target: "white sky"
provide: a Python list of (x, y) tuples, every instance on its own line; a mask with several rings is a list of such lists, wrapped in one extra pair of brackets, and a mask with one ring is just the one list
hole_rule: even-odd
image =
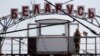
[[(44, 2), (43, 0), (0, 0), (0, 19), (2, 17), (10, 14), (11, 8), (18, 8), (19, 13), (20, 12), (23, 5), (28, 5), (30, 9), (32, 8), (32, 4), (29, 3), (32, 1), (32, 3), (37, 3), (41, 4), (41, 8), (43, 8)], [(96, 8), (96, 14), (99, 15), (100, 15), (100, 7), (99, 3), (100, 5), (100, 0), (75, 0), (67, 4), (74, 4), (74, 8), (76, 9), (78, 5), (84, 5), (85, 6), (85, 10), (87, 13), (87, 9), (90, 8)], [(68, 16), (58, 15), (60, 16), (56, 15), (55, 16), (53, 15), (43, 15), (45, 16), (40, 16), (36, 17), (36, 19), (40, 19), (53, 18), (63, 19), (70, 18)], [(21, 22), (17, 28), (17, 31), (19, 29), (23, 29), (27, 27), (27, 23), (32, 22), (30, 23), (34, 23), (34, 18)], [(77, 19), (79, 20), (86, 25), (93, 29), (98, 33), (100, 32), (100, 28), (95, 27), (92, 25), (80, 20), (81, 19)], [(6, 36), (26, 36), (27, 34), (25, 31), (23, 32), (21, 32), (13, 33)], [(87, 31), (89, 36), (93, 36), (93, 34), (87, 29), (81, 25), (80, 24), (80, 28), (81, 34), (83, 31)], [(59, 3), (63, 3), (69, 0), (47, 0), (53, 3), (54, 4), (58, 2)], [(15, 30), (16, 28), (16, 24), (15, 26), (9, 29), (9, 31)], [(98, 18), (99, 24), (100, 22), (100, 18)]]

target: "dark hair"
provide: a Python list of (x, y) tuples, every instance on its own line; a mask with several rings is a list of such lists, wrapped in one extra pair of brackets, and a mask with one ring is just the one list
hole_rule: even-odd
[(74, 36), (81, 36), (80, 33), (80, 32), (77, 28)]

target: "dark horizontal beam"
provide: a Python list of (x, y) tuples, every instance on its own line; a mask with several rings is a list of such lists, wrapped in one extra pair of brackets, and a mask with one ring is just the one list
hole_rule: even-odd
[(12, 33), (22, 31), (34, 29), (46, 27), (57, 25), (61, 25), (69, 22), (65, 22), (63, 23), (59, 23), (46, 25), (47, 26), (42, 26), (30, 28), (23, 29), (12, 31), (0, 33), (1, 36), (1, 34), (5, 34)]

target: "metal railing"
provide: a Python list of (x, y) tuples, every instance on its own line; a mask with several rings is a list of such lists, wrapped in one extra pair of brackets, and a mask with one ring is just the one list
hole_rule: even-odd
[[(25, 55), (23, 56), (27, 55), (25, 56), (29, 55), (27, 53), (27, 45), (28, 47), (27, 40), (29, 38), (25, 37), (7, 37), (5, 38), (6, 40), (4, 43), (2, 47), (2, 52), (4, 56), (4, 54), (9, 55)], [(100, 56), (100, 47), (99, 49), (100, 45), (100, 37), (96, 36), (92, 37), (94, 36), (90, 37), (81, 37), (80, 48), (80, 53), (78, 54), (74, 54), (71, 56), (87, 56), (85, 55), (90, 56)], [(5, 47), (4, 45), (7, 45), (9, 46), (9, 49), (7, 46)], [(17, 45), (17, 50), (15, 50), (15, 49)], [(2, 37), (1, 37), (2, 39), (4, 38)], [(70, 38), (72, 38), (71, 36)], [(9, 50), (7, 50), (8, 48)], [(87, 39), (86, 40), (86, 38), (87, 38)], [(4, 49), (5, 49), (5, 50), (4, 51)], [(7, 52), (8, 52), (8, 53), (7, 54)], [(2, 54), (1, 53), (1, 55), (2, 55)]]

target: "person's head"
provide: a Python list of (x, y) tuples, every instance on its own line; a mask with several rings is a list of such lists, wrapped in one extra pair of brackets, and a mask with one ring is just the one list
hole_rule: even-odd
[(79, 31), (77, 28), (76, 31)]
[(76, 29), (76, 33), (79, 33), (79, 29)]
[(76, 29), (76, 33), (75, 31), (74, 36), (81, 36), (79, 29)]

